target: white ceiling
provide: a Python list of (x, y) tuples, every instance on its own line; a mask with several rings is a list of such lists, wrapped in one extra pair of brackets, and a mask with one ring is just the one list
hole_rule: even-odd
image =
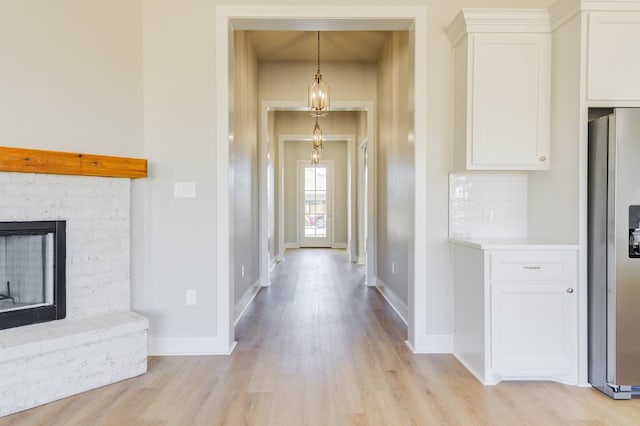
[[(259, 62), (315, 62), (317, 53), (317, 33), (313, 31), (247, 31), (255, 50)], [(390, 33), (386, 31), (322, 31), (320, 35), (320, 56), (321, 62), (377, 62), (379, 56), (384, 43)]]

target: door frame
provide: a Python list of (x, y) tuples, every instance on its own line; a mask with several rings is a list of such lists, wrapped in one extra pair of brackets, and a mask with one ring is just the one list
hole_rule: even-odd
[[(329, 231), (327, 236), (328, 240), (328, 246), (323, 246), (303, 245), (304, 234), (299, 233), (304, 227), (301, 209), (303, 202), (305, 189), (300, 187), (302, 169), (310, 165), (310, 162), (305, 160), (296, 160), (296, 196), (297, 242), (300, 247), (324, 247), (329, 248), (333, 247), (335, 236), (334, 231), (333, 220), (335, 195), (334, 193), (335, 189), (334, 174), (335, 165), (333, 160), (321, 160), (318, 165), (327, 168), (327, 204), (328, 208), (326, 213), (325, 224), (325, 229)], [(329, 217), (332, 221), (329, 229)], [(349, 203), (350, 198), (348, 194), (347, 198)]]
[(370, 218), (367, 213), (371, 210), (368, 204), (368, 194), (366, 190), (368, 185), (366, 181), (369, 173), (368, 154), (368, 144), (369, 136), (358, 145), (356, 156), (357, 160), (357, 194), (365, 194), (361, 197), (359, 196), (357, 200), (357, 218), (358, 228), (357, 233), (358, 237), (355, 243), (357, 248), (355, 251), (356, 255), (352, 258), (356, 264), (361, 265), (366, 264), (366, 257), (362, 254), (367, 252), (365, 246), (368, 236), (368, 222)]
[(217, 5), (215, 31), (216, 57), (216, 139), (214, 148), (216, 189), (216, 215), (215, 219), (216, 235), (216, 322), (213, 326), (216, 330), (216, 347), (220, 353), (231, 353), (235, 346), (233, 309), (234, 291), (231, 273), (233, 245), (230, 229), (233, 222), (233, 206), (230, 197), (233, 192), (233, 181), (230, 175), (229, 145), (232, 140), (231, 126), (232, 114), (230, 99), (233, 85), (233, 75), (230, 71), (233, 31), (240, 30), (397, 30), (409, 32), (410, 56), (409, 78), (410, 96), (409, 133), (410, 141), (414, 146), (414, 210), (413, 214), (414, 234), (409, 249), (408, 300), (408, 335), (407, 344), (413, 352), (431, 352), (433, 345), (427, 331), (427, 169), (427, 10), (426, 6), (380, 6), (372, 3), (354, 6), (261, 5)]
[[(285, 242), (284, 191), (284, 152), (286, 143), (311, 143), (311, 135), (280, 134), (278, 138), (276, 171), (275, 175), (276, 185), (276, 215), (277, 227), (276, 236), (278, 249), (277, 256), (277, 261), (284, 261), (284, 252), (286, 248), (299, 248), (300, 244), (299, 230), (296, 226), (296, 240), (294, 244), (290, 246), (291, 242)], [(266, 151), (268, 132), (267, 114), (271, 111), (306, 111), (306, 105), (295, 109), (284, 109), (280, 107), (273, 107), (278, 102), (262, 102), (262, 115), (261, 154), (260, 164), (261, 168), (260, 176), (266, 179), (267, 175), (267, 158)], [(352, 154), (355, 142), (355, 135), (347, 134), (331, 134), (322, 136), (325, 141), (346, 141), (348, 154), (347, 164), (348, 178), (355, 166), (355, 158)], [(374, 132), (374, 121), (368, 116), (373, 115), (373, 102), (366, 102), (366, 106), (359, 106), (355, 103), (345, 102), (339, 109), (333, 105), (332, 110), (347, 111), (363, 111), (367, 113), (367, 132)], [(269, 255), (266, 240), (266, 232), (268, 224), (268, 218), (264, 219), (265, 223), (264, 231), (259, 231), (265, 239), (265, 243), (261, 245), (261, 259), (266, 259), (261, 264), (261, 275), (266, 276), (268, 282), (269, 270)], [(268, 211), (266, 198), (260, 205), (261, 216), (267, 216)], [(348, 190), (348, 207), (352, 204), (354, 193), (350, 184)], [(349, 217), (347, 227), (352, 226), (353, 217)], [(348, 229), (348, 237), (351, 238), (352, 229)], [(375, 223), (374, 217), (369, 217), (370, 222)], [(369, 212), (375, 212), (372, 205)], [(375, 228), (372, 233), (375, 242)], [(373, 256), (370, 263), (375, 264)], [(348, 107), (343, 105), (353, 105)]]
[[(369, 166), (366, 185), (367, 195), (367, 204), (365, 212), (367, 216), (367, 232), (365, 268), (365, 285), (375, 287), (377, 283), (376, 274), (376, 219), (375, 214), (376, 192), (376, 186), (375, 149), (369, 153)], [(278, 136), (276, 180), (277, 229), (281, 230), (276, 232), (279, 250), (277, 256), (278, 261), (284, 261), (284, 251), (287, 245), (284, 240), (284, 144), (288, 142), (303, 141), (311, 142), (311, 137), (307, 134), (303, 135), (283, 134)], [(271, 102), (262, 102), (261, 109), (261, 125), (262, 129), (261, 138), (261, 176), (267, 177), (267, 141), (269, 137), (267, 116), (270, 111), (306, 111), (306, 104), (293, 107), (290, 102)], [(367, 101), (334, 101), (331, 110), (338, 111), (358, 111), (366, 113), (367, 130), (369, 147), (375, 147), (375, 125), (374, 118), (376, 114), (374, 103)], [(355, 135), (322, 135), (326, 141), (339, 140), (346, 140), (348, 153), (348, 167), (356, 167), (355, 161), (359, 153), (351, 155), (355, 148)], [(268, 281), (269, 273), (268, 250), (266, 232), (268, 224), (267, 219), (260, 217), (265, 221), (264, 230), (261, 234), (265, 239), (261, 246), (263, 255), (261, 259), (268, 259), (261, 262), (261, 275), (267, 277), (264, 281)], [(261, 216), (266, 216), (267, 208), (267, 202), (266, 197), (261, 203)], [(349, 185), (349, 206), (353, 198), (352, 185)], [(349, 238), (353, 234), (352, 230), (348, 230)], [(354, 179), (358, 180), (360, 176), (356, 175)], [(352, 261), (354, 256), (350, 251)]]

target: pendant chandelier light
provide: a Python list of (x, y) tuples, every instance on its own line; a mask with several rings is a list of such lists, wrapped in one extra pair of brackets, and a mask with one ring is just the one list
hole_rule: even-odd
[(313, 150), (312, 148), (311, 159), (311, 164), (315, 166), (319, 164), (320, 160), (320, 152), (318, 149), (314, 148)]
[(329, 87), (323, 82), (320, 70), (320, 31), (317, 31), (317, 69), (313, 83), (308, 89), (308, 108), (309, 114), (315, 118), (315, 125), (313, 131), (311, 161), (311, 165), (318, 165), (320, 161), (320, 151), (324, 149), (324, 143), (321, 129), (318, 123), (318, 118), (328, 115), (329, 111)]
[(312, 144), (313, 149), (317, 149), (322, 150), (324, 149), (324, 144), (322, 132), (319, 126), (318, 121), (318, 117), (316, 117), (315, 122), (315, 124), (313, 132), (313, 140)]
[(315, 126), (314, 126), (312, 143), (311, 164), (314, 165), (318, 165), (320, 161), (320, 151), (324, 149), (324, 142), (322, 136), (322, 132), (319, 126), (318, 122), (318, 118), (316, 115), (315, 120)]
[(317, 70), (312, 84), (308, 90), (308, 108), (309, 114), (316, 117), (320, 117), (328, 115), (329, 111), (329, 87), (323, 82), (321, 73), (320, 72), (320, 31), (317, 31)]

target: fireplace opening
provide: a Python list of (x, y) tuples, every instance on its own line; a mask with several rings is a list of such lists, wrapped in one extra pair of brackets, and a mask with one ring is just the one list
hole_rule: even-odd
[(37, 221), (35, 222), (0, 222), (0, 329), (4, 329), (65, 318), (66, 313), (65, 267), (66, 263), (66, 221)]

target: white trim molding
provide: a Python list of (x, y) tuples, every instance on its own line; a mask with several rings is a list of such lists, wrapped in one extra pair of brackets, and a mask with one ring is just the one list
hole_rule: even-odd
[(581, 12), (581, 5), (579, 0), (558, 0), (549, 7), (549, 18), (552, 31), (554, 31), (563, 25)]
[(414, 353), (443, 354), (449, 354), (453, 353), (453, 334), (427, 334), (420, 343), (420, 345), (413, 346)]
[(549, 33), (551, 30), (549, 20), (549, 14), (547, 9), (499, 9), (495, 8), (479, 9), (472, 9), (464, 8), (456, 16), (450, 25), (447, 30), (447, 34), (454, 47), (468, 33), (499, 33), (503, 32), (512, 33)]
[(554, 31), (583, 11), (640, 11), (640, 0), (558, 0), (549, 7), (549, 13), (551, 28)]
[(408, 307), (406, 303), (399, 297), (378, 277), (376, 277), (377, 283), (376, 288), (382, 296), (387, 302), (394, 310), (399, 316), (406, 325), (408, 325)]
[(271, 259), (269, 268), (269, 272), (272, 272), (273, 270), (279, 262), (281, 262), (284, 260), (282, 256), (280, 255), (278, 255)]
[(149, 336), (148, 341), (148, 352), (149, 356), (181, 356), (204, 355), (230, 355), (235, 348), (237, 342), (228, 345), (224, 336), (204, 337), (159, 337)]
[(481, 374), (462, 357), (460, 356), (455, 352), (451, 353), (456, 359), (459, 362), (481, 383), (484, 385), (489, 385), (491, 384), (485, 382), (485, 379), (482, 374)]
[(234, 325), (235, 326), (244, 314), (255, 297), (263, 286), (262, 286), (258, 280), (252, 285), (251, 285), (243, 295), (239, 301), (235, 304), (235, 308), (234, 310), (235, 314), (235, 318)]

